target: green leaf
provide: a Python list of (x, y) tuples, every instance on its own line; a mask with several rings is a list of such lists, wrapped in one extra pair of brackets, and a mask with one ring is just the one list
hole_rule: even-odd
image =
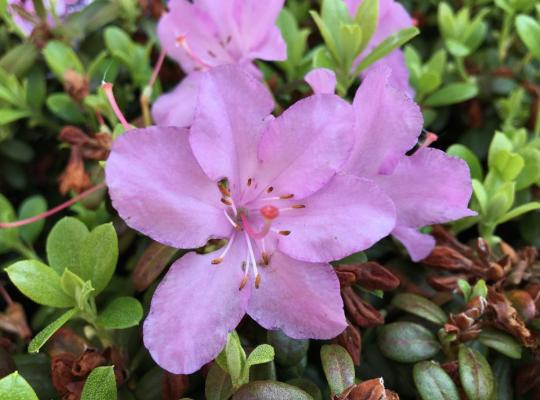
[(338, 395), (354, 383), (355, 375), (355, 369), (352, 359), (346, 350), (341, 346), (333, 344), (334, 345), (323, 345), (321, 348), (321, 356), (322, 366), (327, 380), (331, 390), (332, 395)]
[[(36, 195), (27, 198), (21, 205), (19, 209), (19, 219), (23, 220), (32, 217), (44, 212), (47, 210), (47, 203), (45, 198), (40, 195)], [(32, 243), (36, 240), (43, 229), (46, 220), (42, 219), (27, 225), (21, 226), (19, 229), (20, 236), (28, 243)]]
[(512, 370), (512, 366), (510, 361), (508, 358), (499, 356), (492, 365), (491, 363), (494, 377), (494, 388), (492, 398), (492, 400), (514, 400), (514, 387)]
[(56, 41), (49, 41), (43, 51), (44, 58), (52, 72), (53, 72), (60, 81), (63, 81), (64, 74), (69, 69), (76, 71), (80, 74), (84, 74), (84, 68), (75, 51), (62, 42)]
[(513, 145), (509, 138), (503, 133), (497, 131), (493, 137), (489, 148), (488, 159), (488, 165), (490, 169), (495, 167), (495, 158), (498, 153), (505, 150), (510, 152), (513, 151)]
[(461, 345), (459, 349), (458, 357), (460, 381), (465, 392), (469, 400), (490, 400), (493, 390), (494, 383), (491, 369), (488, 363), (482, 354), (471, 348)]
[(485, 280), (481, 279), (477, 281), (472, 290), (471, 297), (472, 298), (479, 297), (486, 298), (488, 293), (488, 288), (486, 284)]
[(267, 331), (267, 342), (272, 345), (275, 351), (275, 359), (278, 364), (285, 367), (292, 366), (299, 364), (306, 355), (309, 347), (309, 340), (305, 339), (292, 339), (279, 330)]
[(83, 124), (85, 120), (84, 115), (80, 107), (70, 96), (65, 93), (53, 93), (47, 97), (46, 103), (49, 110), (58, 117), (67, 122), (75, 124)]
[(505, 150), (501, 150), (493, 156), (492, 161), (492, 166), (504, 182), (514, 181), (522, 171), (525, 164), (523, 158), (519, 154), (515, 153)]
[(420, 31), (415, 27), (412, 27), (401, 30), (387, 38), (369, 53), (359, 64), (355, 71), (355, 75), (364, 70), (377, 61), (381, 59), (397, 48), (403, 45), (419, 34)]
[(315, 383), (310, 380), (303, 378), (294, 378), (286, 382), (287, 384), (292, 385), (299, 388), (305, 392), (313, 398), (313, 400), (323, 400), (323, 396), (320, 389)]
[(425, 319), (438, 325), (442, 325), (446, 322), (448, 318), (446, 314), (438, 305), (423, 297), (410, 293), (400, 293), (393, 298), (392, 303), (395, 307)]
[(63, 273), (64, 269), (68, 268), (78, 276), (82, 277), (80, 265), (81, 265), (80, 254), (82, 245), (89, 233), (88, 229), (85, 224), (73, 217), (65, 217), (58, 221), (50, 232), (47, 239), (46, 246), (47, 257), (50, 265), (59, 275)]
[(498, 224), (502, 224), (518, 217), (524, 214), (535, 210), (540, 209), (540, 202), (531, 202), (524, 204), (513, 209), (507, 213), (497, 221)]
[[(6, 251), (11, 248), (13, 244), (19, 243), (18, 236), (18, 232), (17, 228), (8, 228), (6, 229), (0, 229), (0, 254)], [(8, 199), (0, 193), (0, 222), (13, 222), (16, 218), (14, 209)]]
[(307, 393), (297, 387), (280, 382), (274, 381), (255, 381), (243, 386), (236, 392), (232, 398), (234, 400), (251, 400), (255, 399), (260, 400), (314, 400)]
[(287, 73), (289, 80), (296, 78), (298, 73), (297, 70), (301, 64), (307, 47), (307, 39), (310, 33), (309, 29), (300, 29), (297, 21), (293, 14), (285, 7), (281, 11), (276, 23), (279, 28), (287, 46), (287, 60), (278, 63)]
[(100, 293), (108, 284), (115, 270), (118, 257), (118, 240), (116, 232), (112, 223), (97, 226), (84, 240), (80, 252), (80, 268), (77, 272), (82, 279), (91, 281), (96, 291), (96, 295)]
[[(79, 277), (66, 268), (63, 273), (60, 279), (60, 283), (61, 287), (64, 291), (67, 294), (71, 297), (77, 300), (78, 295), (81, 291), (84, 285), (84, 281)], [(79, 301), (78, 303), (79, 307), (81, 305)]]
[(422, 400), (460, 400), (459, 391), (449, 375), (446, 372), (439, 364), (433, 361), (424, 361), (415, 365), (413, 369), (413, 376), (416, 387)]
[(225, 352), (227, 364), (227, 371), (231, 377), (231, 380), (234, 388), (235, 387), (245, 382), (241, 382), (242, 374), (246, 360), (246, 356), (244, 351), (241, 345), (240, 339), (236, 331), (232, 331), (234, 332), (229, 333), (226, 346), (225, 347)]
[(23, 110), (15, 109), (4, 108), (0, 109), (0, 126), (2, 125), (6, 125), (13, 122), (26, 117), (30, 116), (31, 114), (29, 110)]
[(411, 363), (428, 359), (436, 355), (440, 349), (440, 345), (432, 333), (424, 327), (418, 324), (410, 322), (396, 322), (385, 325), (380, 328), (377, 340), (379, 348), (386, 357), (398, 362)]
[(93, 370), (87, 378), (81, 395), (81, 400), (117, 400), (117, 393), (116, 384), (113, 366), (105, 366), (103, 367), (98, 367)]
[(516, 26), (518, 34), (520, 38), (525, 44), (534, 57), (540, 60), (540, 23), (539, 23), (531, 17), (527, 15), (519, 15), (516, 19)]
[(514, 202), (515, 194), (515, 182), (507, 182), (499, 187), (496, 193), (489, 199), (489, 203), (485, 215), (485, 219), (488, 221), (497, 221), (510, 210)]
[(47, 326), (35, 336), (29, 344), (28, 349), (28, 353), (37, 353), (40, 349), (56, 331), (57, 331), (66, 323), (76, 315), (78, 311), (75, 309), (71, 309), (63, 314), (57, 319)]
[(470, 285), (467, 280), (462, 279), (458, 279), (457, 284), (463, 295), (465, 302), (468, 302), (471, 297), (472, 289)]
[(6, 271), (10, 279), (21, 292), (35, 302), (42, 305), (61, 308), (74, 306), (74, 299), (68, 296), (61, 288), (59, 275), (50, 267), (36, 260), (24, 260), (11, 265)]
[(540, 152), (538, 149), (530, 148), (525, 148), (518, 151), (518, 153), (523, 159), (525, 164), (521, 172), (518, 176), (516, 182), (516, 190), (518, 191), (527, 188), (532, 185), (540, 179)]
[(3, 400), (39, 400), (37, 396), (32, 388), (26, 380), (16, 371), (0, 379), (0, 398)]
[(40, 66), (35, 66), (30, 72), (28, 76), (26, 91), (26, 96), (28, 103), (33, 110), (40, 110), (45, 100), (47, 88), (46, 85), (46, 78), (45, 74), (43, 70)]
[(1, 57), (0, 62), (0, 68), (4, 69), (7, 72), (15, 75), (19, 77), (24, 76), (27, 72), (35, 63), (38, 56), (38, 50), (36, 46), (28, 40), (27, 42), (14, 46)]
[(424, 106), (435, 107), (440, 107), (463, 102), (477, 96), (479, 92), (478, 86), (473, 83), (450, 83), (429, 96), (423, 103)]
[(516, 359), (520, 359), (522, 354), (522, 348), (521, 344), (517, 342), (514, 338), (509, 335), (494, 329), (484, 328), (478, 338), (481, 343), (486, 346), (494, 349), (510, 358)]
[(249, 355), (247, 359), (246, 364), (248, 367), (253, 365), (262, 364), (269, 362), (274, 360), (275, 353), (273, 347), (267, 344), (261, 344), (254, 349)]
[(143, 316), (143, 309), (139, 301), (132, 297), (119, 297), (111, 301), (99, 315), (97, 319), (96, 323), (101, 326), (108, 329), (123, 329), (138, 325)]
[(358, 7), (354, 20), (362, 30), (362, 34), (361, 37), (362, 41), (359, 48), (359, 52), (365, 49), (376, 30), (378, 24), (379, 10), (379, 0), (363, 0)]
[(231, 379), (229, 374), (228, 374), (220, 367), (218, 363), (213, 363), (208, 373), (205, 383), (205, 396), (207, 400), (228, 400), (230, 397), (233, 391)]
[(338, 62), (340, 58), (340, 54), (336, 43), (332, 34), (329, 28), (325, 23), (318, 13), (314, 11), (310, 11), (310, 15), (311, 15), (320, 32), (326, 46), (332, 55), (335, 61)]
[(455, 144), (450, 146), (447, 150), (447, 152), (449, 155), (458, 157), (462, 159), (467, 163), (471, 173), (471, 178), (476, 179), (480, 181), (483, 179), (483, 170), (480, 161), (476, 155), (470, 150), (466, 146), (459, 144)]

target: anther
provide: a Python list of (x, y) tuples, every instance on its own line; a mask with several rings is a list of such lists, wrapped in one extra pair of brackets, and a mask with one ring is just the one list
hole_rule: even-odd
[(272, 220), (278, 217), (279, 215), (279, 209), (276, 207), (272, 205), (264, 205), (260, 210), (261, 215), (267, 220)]
[(219, 181), (221, 182), (218, 182), (218, 187), (223, 196), (228, 197), (230, 197), (231, 194), (229, 190), (226, 186), (226, 185), (223, 181)]
[(286, 236), (290, 235), (291, 231), (287, 230), (284, 230), (277, 232), (281, 235)]
[(297, 209), (301, 209), (306, 208), (306, 206), (304, 205), (297, 204), (299, 205), (292, 205), (291, 208)]
[(287, 195), (282, 195), (278, 197), (281, 199), (290, 199), (294, 197), (294, 194), (285, 194)]
[(244, 275), (244, 276), (240, 284), (239, 290), (242, 290), (246, 285), (248, 281), (248, 275)]
[(251, 186), (252, 182), (252, 178), (249, 178), (247, 181), (247, 185), (248, 187)]
[(231, 206), (232, 206), (232, 202), (231, 202), (228, 200), (224, 198), (221, 198), (221, 202), (226, 205)]
[(261, 257), (264, 265), (268, 266), (270, 263), (270, 255), (267, 253), (263, 251), (261, 254)]
[(217, 258), (212, 260), (211, 263), (214, 265), (220, 264), (223, 260), (223, 257), (219, 257)]
[(267, 193), (271, 193), (274, 189), (271, 185), (270, 187), (268, 187), (266, 191)]
[(260, 286), (261, 278), (260, 274), (257, 274), (256, 278), (255, 279), (255, 287), (258, 289)]

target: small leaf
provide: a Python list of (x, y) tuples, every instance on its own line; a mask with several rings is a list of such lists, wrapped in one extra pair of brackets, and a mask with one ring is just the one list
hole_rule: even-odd
[(275, 355), (275, 361), (281, 366), (293, 366), (298, 364), (306, 356), (309, 346), (309, 340), (303, 339), (292, 339), (279, 330), (272, 331), (268, 331), (267, 336), (267, 342), (274, 347)]
[(13, 122), (26, 117), (30, 116), (31, 114), (29, 110), (21, 110), (15, 109), (4, 108), (0, 109), (0, 126), (2, 125), (6, 125)]
[(241, 387), (233, 396), (232, 400), (251, 400), (255, 399), (260, 400), (314, 400), (307, 393), (297, 387), (280, 382), (272, 381), (255, 381)]
[(524, 204), (515, 208), (508, 212), (497, 221), (498, 224), (502, 224), (518, 217), (524, 214), (535, 210), (540, 209), (540, 202), (531, 202)]
[(79, 276), (80, 276), (80, 249), (84, 240), (89, 234), (88, 229), (85, 224), (73, 217), (65, 217), (58, 221), (50, 232), (47, 239), (46, 248), (48, 260), (50, 265), (57, 273), (61, 275), (66, 267)]
[(62, 290), (59, 275), (50, 267), (36, 260), (24, 260), (13, 264), (9, 267), (5, 269), (10, 279), (21, 292), (35, 302), (39, 304), (59, 308), (74, 306), (74, 299), (69, 296)]
[(16, 371), (0, 379), (0, 398), (3, 400), (39, 400), (36, 394), (32, 388), (26, 380)]
[(113, 369), (113, 366), (105, 366), (103, 367), (98, 367), (93, 370), (87, 378), (81, 395), (81, 400), (117, 400), (117, 393), (115, 377)]
[(435, 107), (440, 107), (463, 102), (477, 96), (479, 92), (477, 85), (472, 83), (450, 83), (429, 96), (423, 103), (424, 106)]
[(229, 399), (233, 391), (232, 386), (230, 375), (225, 372), (217, 363), (213, 363), (208, 373), (205, 384), (205, 396), (207, 400), (225, 400)]
[(490, 367), (484, 356), (474, 349), (461, 345), (459, 350), (458, 357), (460, 381), (469, 400), (490, 400), (494, 386), (493, 375)]
[(108, 329), (123, 329), (138, 325), (143, 316), (143, 309), (139, 301), (132, 297), (119, 297), (112, 300), (99, 315), (97, 319), (96, 323), (101, 326)]
[(229, 333), (225, 349), (225, 353), (227, 362), (227, 372), (230, 374), (233, 386), (235, 387), (245, 382), (241, 382), (242, 374), (246, 360), (246, 356), (244, 351), (241, 345), (240, 339), (237, 333), (234, 331)]
[(465, 302), (468, 302), (471, 297), (472, 289), (470, 285), (467, 280), (462, 279), (458, 279), (457, 284), (463, 295)]
[[(47, 209), (47, 204), (46, 200), (43, 196), (37, 195), (27, 198), (21, 205), (19, 211), (19, 219), (23, 220), (37, 215), (46, 211)], [(28, 243), (33, 243), (37, 239), (43, 228), (45, 223), (45, 219), (42, 219), (35, 222), (23, 226), (19, 228), (20, 236)]]
[(333, 395), (338, 395), (354, 383), (355, 375), (354, 365), (352, 359), (346, 350), (342, 347), (338, 345), (323, 345), (321, 348), (321, 356), (322, 366), (327, 380)]
[(246, 364), (249, 366), (266, 363), (274, 360), (275, 353), (273, 347), (267, 344), (263, 344), (256, 347), (249, 355), (247, 359)]
[(517, 342), (514, 338), (509, 335), (494, 329), (484, 328), (478, 338), (481, 343), (486, 346), (494, 349), (510, 358), (516, 359), (520, 359), (522, 354), (522, 348), (521, 344)]
[(525, 44), (534, 57), (540, 60), (540, 23), (539, 23), (531, 17), (526, 15), (519, 15), (516, 19), (516, 26), (518, 34), (521, 39)]
[(41, 347), (45, 344), (50, 337), (66, 323), (77, 314), (77, 309), (71, 309), (63, 314), (57, 319), (47, 326), (35, 336), (29, 344), (28, 349), (28, 353), (35, 353), (39, 351)]
[(415, 365), (413, 369), (413, 375), (415, 384), (422, 400), (460, 400), (459, 391), (449, 375), (446, 372), (438, 363), (431, 361), (424, 361)]
[(395, 307), (425, 319), (438, 325), (442, 325), (446, 322), (448, 318), (446, 314), (438, 305), (423, 297), (410, 293), (402, 293), (397, 295), (393, 298), (392, 303)]
[(463, 145), (459, 144), (455, 144), (450, 146), (447, 150), (447, 154), (458, 157), (462, 159), (467, 163), (471, 173), (471, 177), (480, 181), (483, 180), (483, 170), (480, 161), (476, 155), (470, 149)]
[(77, 273), (85, 280), (90, 280), (96, 291), (96, 295), (100, 293), (106, 287), (113, 275), (115, 270), (118, 257), (118, 242), (117, 235), (112, 223), (97, 226), (84, 240), (80, 252), (80, 269)]
[[(0, 229), (0, 254), (10, 249), (12, 245), (19, 242), (18, 237), (18, 228), (7, 228), (5, 229)], [(0, 192), (0, 222), (10, 222), (14, 221), (16, 217), (15, 212), (11, 204), (6, 197), (4, 197)]]
[(49, 110), (58, 117), (67, 122), (75, 124), (84, 124), (85, 118), (81, 108), (70, 96), (64, 93), (53, 93), (47, 97), (46, 104)]
[(84, 68), (75, 51), (65, 44), (58, 41), (49, 41), (43, 51), (44, 57), (49, 67), (59, 80), (63, 82), (64, 73), (69, 69), (76, 71), (80, 74), (84, 74)]
[(416, 362), (428, 359), (436, 355), (440, 349), (440, 345), (431, 332), (424, 327), (418, 324), (410, 322), (396, 322), (382, 326), (379, 330), (378, 341), (379, 348), (384, 355), (392, 360), (400, 362), (409, 363)]

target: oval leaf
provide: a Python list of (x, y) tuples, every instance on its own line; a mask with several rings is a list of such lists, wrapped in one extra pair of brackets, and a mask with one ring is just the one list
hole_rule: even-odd
[(395, 361), (409, 363), (416, 362), (428, 359), (436, 355), (440, 349), (440, 345), (431, 332), (422, 326), (418, 324), (410, 322), (396, 322), (384, 326), (380, 328), (378, 338), (378, 344), (381, 351), (386, 357)]
[(472, 83), (451, 83), (435, 92), (426, 99), (423, 104), (424, 106), (437, 107), (449, 105), (463, 102), (477, 96), (479, 91), (477, 85)]
[(77, 275), (81, 277), (80, 272), (80, 250), (83, 242), (89, 233), (88, 229), (84, 223), (73, 217), (64, 217), (54, 225), (47, 238), (46, 247), (47, 257), (50, 265), (60, 276), (63, 272), (67, 268)]
[(474, 349), (461, 345), (458, 356), (460, 380), (463, 388), (469, 400), (490, 400), (493, 390), (494, 384), (493, 375), (490, 367), (484, 356)]
[(81, 396), (81, 400), (117, 400), (117, 392), (114, 372), (112, 366), (97, 367), (92, 371), (86, 380)]
[(100, 314), (97, 319), (96, 323), (101, 326), (108, 329), (123, 329), (138, 325), (143, 315), (143, 309), (139, 301), (132, 297), (119, 297), (111, 301)]
[(3, 400), (39, 400), (37, 396), (32, 388), (24, 378), (16, 371), (0, 379), (0, 398)]
[(62, 315), (57, 319), (47, 326), (35, 336), (29, 344), (28, 349), (28, 353), (34, 353), (38, 352), (41, 347), (45, 344), (50, 337), (66, 323), (77, 314), (77, 309), (71, 309)]
[(424, 361), (415, 365), (413, 369), (413, 375), (414, 381), (420, 395), (423, 400), (460, 400), (460, 398), (458, 390), (451, 378), (446, 372), (438, 363), (431, 361)]
[(321, 349), (321, 358), (323, 369), (333, 395), (338, 395), (354, 383), (355, 373), (354, 365), (352, 359), (348, 353), (343, 347), (333, 344), (335, 345), (323, 345)]
[(486, 346), (494, 349), (510, 358), (516, 359), (520, 359), (522, 354), (522, 348), (521, 344), (517, 342), (514, 338), (502, 332), (492, 329), (483, 329), (481, 333), (478, 338), (481, 343)]
[(232, 399), (235, 400), (251, 400), (255, 399), (260, 400), (274, 400), (278, 399), (283, 400), (314, 400), (307, 393), (297, 387), (280, 382), (270, 381), (255, 381), (241, 387), (235, 394)]
[(229, 399), (232, 393), (232, 384), (231, 380), (230, 375), (225, 372), (217, 363), (213, 363), (208, 373), (205, 384), (205, 395), (207, 400), (225, 400)]
[(395, 296), (392, 301), (392, 304), (396, 307), (400, 309), (439, 325), (443, 325), (447, 320), (447, 315), (438, 305), (423, 297), (410, 293), (402, 293)]

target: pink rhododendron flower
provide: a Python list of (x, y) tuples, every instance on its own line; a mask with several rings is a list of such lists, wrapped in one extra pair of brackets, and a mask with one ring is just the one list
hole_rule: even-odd
[[(435, 244), (433, 237), (419, 232), (418, 228), (438, 223), (444, 223), (476, 214), (467, 208), (472, 192), (471, 178), (467, 164), (462, 160), (449, 156), (442, 151), (423, 146), (412, 155), (407, 157), (407, 152), (415, 147), (422, 130), (423, 118), (419, 107), (406, 93), (392, 86), (391, 71), (388, 67), (380, 67), (370, 71), (366, 76), (355, 96), (353, 104), (355, 123), (354, 131), (356, 139), (353, 150), (345, 168), (347, 172), (371, 179), (393, 199), (397, 212), (397, 224), (392, 234), (405, 245), (414, 262), (424, 258), (431, 252)], [(315, 93), (326, 92), (334, 80), (326, 70), (314, 70), (309, 73), (319, 77), (315, 85), (308, 81)]]
[(169, 4), (170, 11), (160, 19), (157, 30), (163, 49), (180, 64), (184, 71), (189, 74), (173, 91), (160, 97), (153, 106), (153, 118), (159, 125), (186, 126), (192, 121), (200, 75), (196, 71), (205, 71), (212, 67), (227, 64), (239, 64), (247, 68), (255, 75), (261, 74), (252, 63), (256, 59), (274, 61), (285, 60), (287, 56), (286, 45), (276, 24), (276, 20), (284, 4), (284, 0), (196, 0), (192, 3), (187, 0), (171, 0)]
[[(413, 26), (413, 20), (403, 6), (398, 2), (394, 0), (379, 0), (379, 16), (376, 29), (368, 45), (359, 59), (363, 58), (388, 37), (403, 29), (408, 28)], [(364, 72), (363, 77), (371, 69), (382, 66), (386, 66), (392, 69), (391, 82), (393, 86), (406, 91), (412, 98), (414, 95), (414, 91), (409, 84), (409, 75), (402, 50), (396, 49), (382, 59), (376, 62)], [(350, 13), (354, 16), (359, 5), (361, 4), (362, 0), (344, 0), (348, 7)]]
[(144, 327), (144, 343), (160, 366), (174, 373), (191, 373), (217, 356), (225, 344), (227, 333), (235, 328), (246, 312), (266, 329), (281, 329), (292, 338), (332, 338), (346, 327), (338, 279), (328, 262), (369, 247), (392, 230), (395, 224), (395, 210), (391, 200), (370, 180), (339, 173), (352, 150), (352, 106), (333, 94), (311, 96), (296, 103), (276, 119), (269, 115), (274, 106), (271, 96), (262, 83), (236, 66), (221, 66), (201, 75), (199, 95), (193, 124), (190, 128), (154, 127), (129, 131), (115, 141), (106, 169), (106, 176), (113, 204), (127, 224), (161, 243), (180, 248), (199, 248), (212, 238), (227, 239), (227, 244), (219, 250), (208, 254), (188, 253), (174, 263), (156, 291)]
[[(36, 14), (35, 8), (32, 0), (9, 0), (8, 2), (13, 20), (25, 35), (30, 35), (35, 26), (41, 21)], [(56, 15), (61, 19), (72, 13), (80, 10), (87, 4), (91, 2), (91, 0), (57, 0), (52, 2), (48, 0), (43, 0), (43, 4), (46, 9), (50, 10), (52, 3), (54, 4)], [(54, 26), (56, 22), (49, 11), (47, 17), (47, 21), (50, 26)]]

